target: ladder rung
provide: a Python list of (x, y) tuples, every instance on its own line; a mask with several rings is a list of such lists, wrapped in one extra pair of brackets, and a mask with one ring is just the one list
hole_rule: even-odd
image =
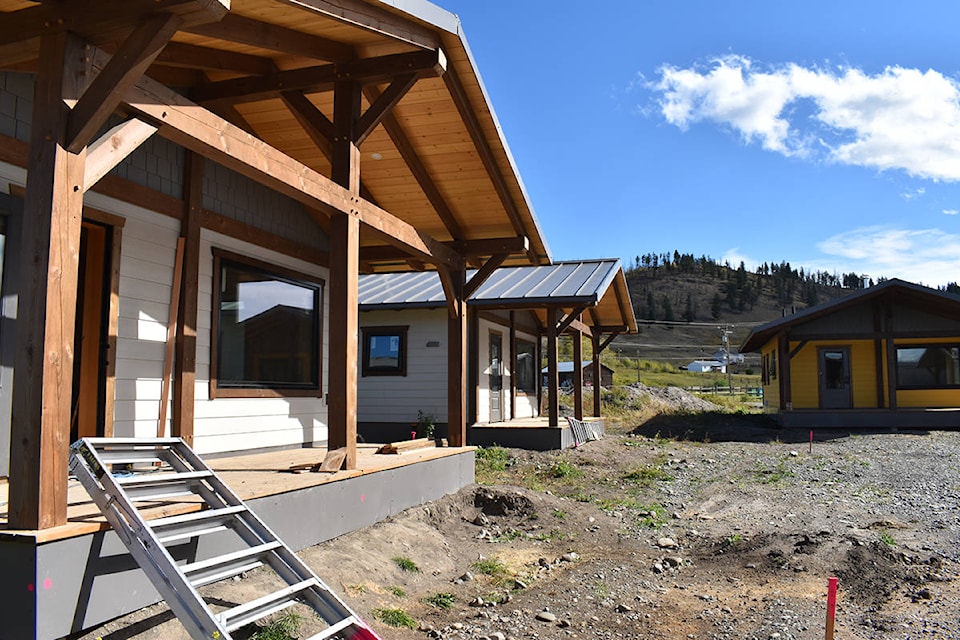
[(325, 640), (335, 635), (341, 631), (359, 622), (357, 618), (353, 616), (350, 616), (332, 625), (319, 633), (314, 635), (306, 640)]
[(218, 616), (229, 632), (246, 625), (294, 604), (298, 594), (317, 585), (316, 579), (308, 579), (257, 599), (225, 611)]
[(200, 471), (195, 471), (172, 473), (164, 473), (134, 474), (130, 476), (115, 476), (114, 479), (117, 484), (124, 486), (155, 486), (165, 484), (171, 484), (195, 481), (214, 476), (211, 470), (202, 470)]
[(164, 450), (152, 449), (111, 450), (99, 451), (98, 455), (103, 463), (109, 465), (135, 464), (163, 462), (161, 454)]
[(262, 559), (264, 555), (282, 546), (278, 540), (244, 549), (236, 552), (181, 566), (181, 570), (194, 586), (197, 587), (231, 577), (258, 567), (263, 564)]
[(192, 538), (205, 534), (223, 530), (226, 528), (226, 522), (239, 513), (247, 511), (246, 506), (233, 506), (217, 509), (210, 509), (157, 519), (146, 523), (156, 534), (159, 541), (164, 544), (179, 540)]

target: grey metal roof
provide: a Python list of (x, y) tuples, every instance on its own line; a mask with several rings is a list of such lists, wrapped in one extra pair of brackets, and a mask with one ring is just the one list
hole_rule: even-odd
[[(495, 271), (472, 296), (469, 302), (477, 306), (534, 306), (544, 304), (567, 304), (588, 305), (597, 303), (622, 269), (619, 259), (598, 259), (592, 260), (561, 262), (540, 266), (503, 267)], [(445, 298), (437, 272), (412, 272), (408, 273), (372, 274), (361, 275), (358, 282), (360, 310), (440, 307), (445, 306)]]

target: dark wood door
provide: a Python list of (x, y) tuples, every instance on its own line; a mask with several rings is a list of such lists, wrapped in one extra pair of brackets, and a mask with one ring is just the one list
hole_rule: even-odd
[(850, 356), (848, 347), (823, 347), (818, 350), (818, 365), (820, 408), (825, 409), (844, 409), (852, 407), (852, 391), (850, 371)]

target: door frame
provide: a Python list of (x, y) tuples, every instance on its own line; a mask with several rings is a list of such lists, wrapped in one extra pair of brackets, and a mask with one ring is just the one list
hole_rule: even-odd
[[(503, 363), (504, 359), (503, 354), (503, 333), (490, 329), (488, 332), (488, 391), (490, 395), (488, 405), (488, 423), (501, 422), (505, 420), (505, 416), (503, 398), (503, 386), (504, 368)], [(494, 377), (491, 358), (494, 339), (499, 344), (497, 365), (498, 365), (499, 388), (494, 392), (492, 382)], [(498, 400), (498, 418), (494, 421), (493, 410), (493, 400), (495, 394)]]
[[(818, 405), (820, 409), (831, 409), (840, 410), (853, 408), (853, 391), (852, 380), (851, 349), (850, 345), (839, 345), (835, 346), (818, 346), (817, 351)], [(826, 388), (825, 369), (824, 365), (826, 352), (843, 352), (843, 371), (846, 394), (846, 402), (841, 406), (833, 406), (832, 402), (829, 407), (824, 401), (824, 395)], [(839, 398), (840, 394), (838, 392), (835, 397)]]

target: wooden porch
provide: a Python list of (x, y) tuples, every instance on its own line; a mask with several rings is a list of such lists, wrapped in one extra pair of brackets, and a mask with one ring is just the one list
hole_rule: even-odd
[[(295, 551), (378, 522), (413, 506), (435, 500), (474, 481), (474, 448), (427, 447), (396, 454), (376, 454), (377, 445), (358, 445), (356, 468), (332, 473), (289, 473), (290, 466), (321, 462), (326, 454), (325, 447), (305, 448), (205, 459), (228, 485)], [(0, 483), (0, 563), (5, 569), (6, 597), (0, 610), (6, 619), (4, 638), (60, 638), (159, 601), (160, 597), (114, 531), (107, 524), (78, 481), (71, 479), (68, 485), (68, 519), (64, 525), (36, 530), (16, 530), (7, 527), (8, 484)], [(170, 545), (167, 550), (179, 561), (194, 562), (220, 555), (234, 542), (225, 531)], [(150, 519), (200, 510), (201, 506), (194, 500), (175, 499), (159, 502), (149, 514)], [(322, 574), (334, 568), (316, 568)]]
[[(557, 426), (552, 426), (550, 416), (522, 418), (493, 423), (475, 423), (468, 428), (468, 441), (471, 445), (482, 446), (501, 446), (542, 451), (553, 450), (560, 450), (572, 447), (576, 444), (573, 431), (565, 419), (559, 419)], [(602, 433), (604, 429), (604, 421), (602, 417), (584, 417), (582, 421), (593, 423)]]

